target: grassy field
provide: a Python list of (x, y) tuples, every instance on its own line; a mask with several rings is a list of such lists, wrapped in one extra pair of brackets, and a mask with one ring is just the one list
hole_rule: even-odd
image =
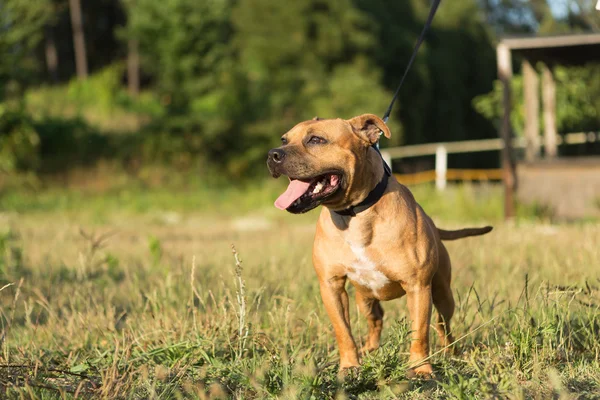
[[(335, 398), (458, 398), (600, 398), (600, 225), (593, 223), (553, 224), (535, 217), (535, 207), (522, 207), (517, 222), (502, 224), (499, 187), (451, 187), (442, 197), (429, 187), (417, 187), (414, 194), (441, 227), (452, 228), (479, 223), (493, 223), (497, 228), (488, 236), (447, 243), (454, 264), (454, 290), (457, 306), (453, 327), (458, 340), (455, 356), (432, 355), (436, 380), (410, 380), (406, 378), (409, 341), (405, 299), (385, 303), (383, 348), (363, 358), (361, 371), (342, 380), (337, 379), (337, 352), (331, 326), (322, 305), (310, 257), (316, 211), (302, 216), (287, 215), (270, 206), (282, 184), (275, 182), (252, 188), (170, 191), (166, 189), (118, 188), (99, 195), (89, 190), (12, 191), (0, 195), (0, 301), (1, 311), (0, 398), (88, 398), (238, 398), (324, 399)], [(358, 341), (366, 332), (366, 323), (352, 306), (353, 330)], [(433, 352), (440, 348), (432, 331)]]

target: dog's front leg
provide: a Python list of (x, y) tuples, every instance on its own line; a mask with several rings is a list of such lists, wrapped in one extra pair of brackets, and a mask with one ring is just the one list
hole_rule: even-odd
[(410, 348), (410, 361), (413, 366), (412, 371), (417, 374), (432, 374), (432, 369), (431, 364), (427, 361), (419, 362), (429, 356), (429, 327), (432, 310), (432, 297), (431, 286), (426, 286), (416, 285), (409, 290), (406, 290), (407, 296), (407, 303), (412, 324), (412, 340)]
[(320, 291), (325, 307), (333, 326), (335, 333), (340, 355), (340, 367), (341, 369), (359, 366), (357, 349), (351, 331), (349, 313), (349, 302), (348, 295), (345, 289), (346, 277), (335, 277), (326, 279), (320, 282)]

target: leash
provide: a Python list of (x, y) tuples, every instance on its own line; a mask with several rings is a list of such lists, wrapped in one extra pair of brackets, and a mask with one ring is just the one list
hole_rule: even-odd
[(421, 45), (424, 40), (425, 35), (430, 27), (441, 0), (433, 0), (429, 13), (429, 14), (422, 31), (414, 48), (413, 52), (402, 77), (400, 82), (388, 107), (382, 119), (386, 124), (388, 120), (392, 110), (394, 104), (396, 100), (400, 90), (411, 67), (416, 57), (418, 51)]
[[(345, 216), (356, 216), (356, 214), (369, 208), (377, 202), (385, 192), (388, 181), (388, 177), (392, 175), (391, 167), (387, 165), (379, 149), (379, 141), (371, 145), (380, 156), (382, 160), (384, 170), (384, 174), (381, 180), (362, 202), (356, 205), (343, 210), (332, 212)], [(394, 104), (398, 96), (399, 92), (414, 61), (421, 45), (424, 40), (426, 34), (430, 27), (441, 0), (433, 0), (427, 19), (416, 44), (403, 75), (391, 101), (382, 119), (387, 123)]]

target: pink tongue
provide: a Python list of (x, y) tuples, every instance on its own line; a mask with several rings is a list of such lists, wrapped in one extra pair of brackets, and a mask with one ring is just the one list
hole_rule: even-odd
[(287, 189), (283, 194), (281, 194), (275, 202), (275, 206), (280, 209), (283, 210), (287, 209), (292, 203), (304, 194), (310, 185), (310, 183), (303, 182), (299, 180), (291, 180)]

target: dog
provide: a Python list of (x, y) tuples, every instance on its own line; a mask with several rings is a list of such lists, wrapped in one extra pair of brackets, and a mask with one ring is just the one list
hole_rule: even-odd
[(454, 341), (450, 327), (455, 305), (451, 289), (451, 265), (449, 255), (442, 241), (484, 234), (491, 231), (493, 227), (473, 228), (451, 231), (438, 229), (416, 201), (409, 189), (395, 179), (375, 146), (381, 134), (388, 138), (392, 135), (384, 121), (373, 114), (364, 114), (348, 120), (317, 118), (299, 123), (281, 137), (282, 145), (269, 151), (267, 162), (268, 168), (274, 179), (286, 174), (290, 181), (288, 188), (275, 202), (275, 206), (294, 214), (303, 213), (322, 205), (316, 229), (312, 258), (325, 308), (332, 323), (340, 355), (340, 371), (359, 366), (359, 352), (351, 331), (349, 301), (345, 287), (348, 280), (354, 285), (358, 308), (368, 321), (368, 335), (361, 353), (372, 351), (379, 347), (384, 313), (381, 302), (406, 296), (411, 322), (410, 375), (432, 375), (433, 371), (429, 360), (429, 339), (428, 334), (433, 304), (439, 313), (435, 326), (444, 347), (449, 347)]

